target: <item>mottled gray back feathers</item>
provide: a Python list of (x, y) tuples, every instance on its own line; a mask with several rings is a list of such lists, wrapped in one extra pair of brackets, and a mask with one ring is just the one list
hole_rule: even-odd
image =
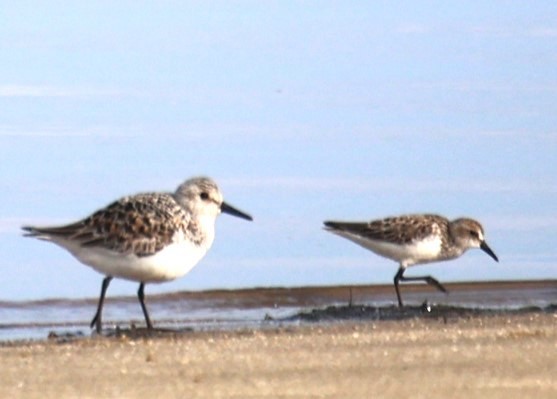
[(395, 244), (407, 244), (427, 237), (438, 232), (448, 232), (449, 221), (444, 217), (436, 215), (402, 215), (404, 216), (390, 217), (384, 219), (361, 223), (357, 222), (339, 222), (329, 221), (323, 222), (326, 226), (334, 230), (342, 230), (366, 238), (388, 242)]
[[(175, 200), (170, 194), (160, 193), (148, 193), (124, 197), (78, 222), (63, 226), (42, 228), (36, 227), (24, 227), (29, 236), (49, 236), (54, 238), (58, 237), (67, 240), (73, 240), (85, 247), (91, 247), (100, 246), (121, 253), (134, 253), (138, 256), (146, 256), (154, 254), (172, 242), (175, 232), (182, 231), (185, 235), (192, 218)], [(191, 237), (195, 243), (197, 237)]]

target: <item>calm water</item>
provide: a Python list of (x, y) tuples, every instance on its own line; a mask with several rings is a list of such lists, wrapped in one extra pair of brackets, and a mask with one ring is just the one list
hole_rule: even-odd
[[(221, 291), (185, 292), (147, 296), (146, 301), (154, 324), (158, 327), (180, 328), (189, 327), (198, 330), (213, 329), (262, 328), (283, 323), (304, 323), (297, 315), (333, 306), (341, 307), (350, 304), (371, 306), (396, 312), (396, 297), (392, 286), (339, 286), (333, 287), (310, 287), (287, 289), (273, 288)], [(403, 299), (407, 305), (422, 305), (425, 301), (433, 305), (445, 305), (454, 308), (487, 311), (499, 310), (506, 311), (534, 307), (542, 309), (557, 306), (557, 280), (551, 281), (446, 284), (450, 295), (436, 292), (430, 287), (423, 285), (402, 286)], [(40, 301), (18, 302), (0, 301), (0, 341), (20, 339), (45, 339), (51, 331), (57, 334), (74, 333), (86, 335), (91, 334), (89, 323), (95, 311), (97, 298), (89, 299), (57, 299)], [(127, 328), (133, 323), (142, 326), (143, 318), (137, 298), (132, 297), (107, 298), (103, 314), (103, 325), (107, 328), (121, 327)]]

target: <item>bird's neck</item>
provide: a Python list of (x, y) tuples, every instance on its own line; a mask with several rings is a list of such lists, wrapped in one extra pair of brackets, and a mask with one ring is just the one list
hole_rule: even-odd
[(462, 255), (468, 248), (461, 245), (461, 244), (456, 238), (453, 226), (449, 222), (446, 226), (448, 234), (446, 236), (446, 242), (443, 242), (442, 247), (443, 245), (443, 253), (446, 259), (451, 259), (456, 258)]

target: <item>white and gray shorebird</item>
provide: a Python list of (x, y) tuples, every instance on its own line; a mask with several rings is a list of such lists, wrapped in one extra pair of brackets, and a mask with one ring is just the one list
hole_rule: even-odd
[(95, 326), (98, 333), (102, 331), (102, 310), (106, 291), (113, 277), (139, 282), (138, 298), (146, 321), (147, 328), (153, 329), (144, 300), (144, 287), (146, 283), (159, 283), (173, 280), (186, 274), (201, 260), (213, 243), (216, 217), (222, 212), (252, 221), (251, 216), (234, 208), (223, 201), (223, 196), (215, 182), (207, 177), (197, 177), (186, 181), (178, 187), (174, 193), (146, 193), (124, 197), (99, 210), (82, 220), (64, 226), (48, 227), (24, 226), (25, 235), (52, 242), (67, 250), (80, 261), (106, 276), (103, 280), (97, 310), (91, 322), (91, 329)]
[(404, 272), (408, 267), (421, 264), (454, 259), (459, 257), (470, 248), (480, 248), (498, 262), (498, 258), (485, 241), (484, 231), (480, 223), (472, 219), (466, 218), (461, 218), (450, 221), (442, 216), (426, 214), (416, 214), (393, 217), (367, 222), (357, 222), (325, 221), (325, 230), (350, 240), (379, 255), (393, 260), (399, 263), (399, 269), (393, 279), (399, 306), (403, 306), (399, 288), (399, 281), (424, 281), (443, 292), (448, 292), (441, 283), (431, 276), (404, 277)]

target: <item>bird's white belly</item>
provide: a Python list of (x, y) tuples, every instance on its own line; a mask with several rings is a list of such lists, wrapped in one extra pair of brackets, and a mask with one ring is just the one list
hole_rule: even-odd
[(102, 274), (140, 282), (161, 282), (173, 280), (186, 274), (203, 258), (209, 248), (205, 245), (196, 245), (189, 241), (185, 240), (173, 243), (153, 255), (140, 257), (133, 254), (123, 255), (100, 247), (87, 248), (79, 247), (69, 251), (79, 260)]
[(431, 262), (438, 260), (441, 252), (441, 239), (437, 236), (431, 236), (423, 240), (410, 243), (396, 244), (379, 240), (375, 240), (344, 232), (333, 232), (348, 239), (382, 256), (398, 262), (404, 267), (411, 266), (417, 264)]

